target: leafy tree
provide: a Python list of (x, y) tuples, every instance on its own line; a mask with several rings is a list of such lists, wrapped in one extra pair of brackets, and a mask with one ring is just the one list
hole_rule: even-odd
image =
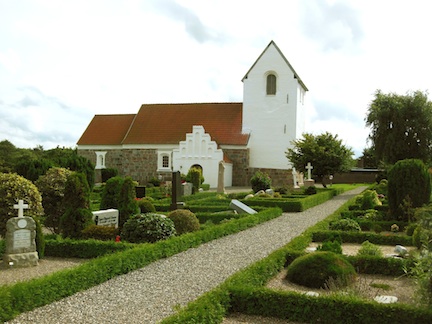
[(432, 103), (428, 101), (427, 94), (420, 91), (418, 91), (404, 95), (398, 95), (394, 93), (384, 94), (378, 89), (375, 94), (375, 98), (369, 106), (365, 125), (372, 128), (369, 137), (378, 159), (388, 163), (393, 164), (400, 160), (411, 158), (420, 159), (425, 162), (430, 161), (432, 150)]
[(60, 234), (59, 226), (61, 217), (65, 212), (66, 209), (63, 201), (65, 196), (65, 189), (68, 176), (72, 174), (72, 171), (64, 168), (59, 168), (55, 167), (48, 170), (45, 175), (41, 176), (35, 183), (42, 195), (42, 202), (45, 213), (45, 220), (44, 225), (55, 233)]
[(363, 150), (363, 154), (361, 158), (363, 165), (364, 168), (376, 168), (379, 166), (379, 162), (376, 156), (375, 149), (371, 147), (367, 148), (364, 148)]
[(60, 221), (60, 230), (64, 237), (75, 238), (80, 238), (82, 234), (81, 232), (88, 226), (92, 224), (92, 214), (89, 209), (90, 201), (90, 190), (86, 178), (83, 173), (73, 172), (68, 178), (65, 188), (65, 192), (67, 193), (63, 199), (66, 210)]
[(307, 172), (305, 167), (309, 161), (313, 167), (313, 172), (319, 181), (325, 186), (324, 177), (335, 173), (347, 171), (353, 166), (354, 162), (352, 157), (353, 153), (352, 149), (347, 147), (342, 144), (342, 140), (338, 139), (338, 136), (327, 132), (316, 136), (308, 133), (303, 134), (303, 138), (292, 142), (293, 146), (286, 151), (286, 155), (288, 159), (298, 171)]

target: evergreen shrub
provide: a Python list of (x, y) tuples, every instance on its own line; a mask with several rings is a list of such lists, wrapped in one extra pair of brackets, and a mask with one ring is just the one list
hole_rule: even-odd
[(7, 220), (13, 217), (17, 217), (17, 210), (13, 208), (14, 204), (17, 204), (18, 200), (21, 199), (30, 206), (24, 211), (24, 215), (36, 218), (43, 214), (42, 200), (38, 189), (32, 182), (19, 175), (10, 173), (0, 173), (0, 235), (5, 237), (6, 231), (6, 224)]
[(411, 221), (405, 217), (407, 217), (403, 210), (404, 200), (410, 199), (412, 209), (413, 208), (417, 208), (429, 203), (431, 192), (431, 184), (430, 175), (426, 166), (421, 160), (415, 159), (405, 159), (397, 162), (390, 170), (388, 174), (388, 201), (391, 214), (395, 219), (399, 218), (406, 221)]
[(83, 173), (73, 172), (68, 178), (65, 187), (66, 194), (63, 201), (65, 206), (65, 213), (61, 216), (59, 227), (62, 236), (76, 239), (81, 237), (82, 230), (93, 223), (92, 218), (92, 214), (89, 209), (90, 203), (90, 189), (88, 185), (86, 177)]
[(82, 232), (82, 238), (85, 239), (93, 239), (106, 241), (109, 240), (115, 240), (116, 236), (120, 232), (113, 226), (99, 226), (95, 224), (92, 224), (84, 229)]
[(342, 254), (343, 251), (342, 246), (340, 241), (336, 240), (332, 241), (329, 240), (324, 242), (320, 245), (317, 247), (317, 251), (329, 251), (338, 254)]
[(374, 256), (383, 257), (383, 255), (382, 251), (379, 246), (369, 242), (370, 241), (367, 241), (363, 242), (357, 254), (359, 256), (366, 256), (364, 255), (370, 256)]
[(44, 225), (46, 227), (56, 234), (60, 233), (59, 229), (60, 219), (65, 212), (65, 205), (63, 201), (64, 200), (66, 183), (68, 178), (73, 172), (64, 168), (55, 167), (48, 170), (45, 175), (39, 177), (39, 178), (35, 183), (42, 195), (42, 204), (45, 212)]
[(156, 211), (156, 210), (153, 204), (149, 199), (143, 198), (137, 200), (138, 207), (140, 211), (140, 213), (144, 214), (147, 213), (152, 213)]
[(307, 195), (313, 195), (317, 193), (317, 190), (315, 186), (310, 186), (308, 187), (304, 190), (304, 194)]
[(132, 243), (153, 243), (158, 241), (167, 239), (176, 234), (175, 226), (173, 221), (165, 216), (159, 214), (150, 213), (146, 214), (139, 214), (132, 217), (124, 223), (124, 225), (121, 234), (122, 239)]
[(122, 228), (124, 223), (132, 216), (138, 213), (139, 211), (136, 199), (136, 192), (135, 188), (136, 184), (131, 177), (126, 177), (123, 182), (120, 191), (118, 200), (119, 218), (119, 225), (118, 223), (119, 228)]
[(193, 184), (193, 193), (197, 193), (198, 192), (201, 185), (204, 181), (205, 180), (202, 174), (202, 172), (201, 168), (197, 167), (191, 167), (189, 170), (187, 175), (186, 176), (186, 181)]
[(174, 222), (175, 229), (177, 234), (180, 235), (189, 232), (193, 232), (199, 230), (200, 226), (199, 221), (196, 215), (189, 210), (185, 209), (178, 209), (173, 211), (168, 214), (168, 218)]
[(329, 224), (329, 228), (330, 230), (347, 231), (361, 231), (361, 228), (357, 221), (348, 218), (346, 219), (342, 219), (334, 221)]
[(251, 183), (252, 189), (255, 193), (261, 190), (266, 190), (271, 188), (271, 180), (270, 176), (266, 173), (265, 172), (257, 171), (252, 177), (250, 181)]
[(332, 252), (324, 251), (307, 254), (296, 259), (288, 266), (286, 279), (297, 284), (312, 288), (324, 288), (326, 284), (331, 278), (343, 284), (347, 285), (356, 277), (356, 272), (353, 266), (342, 256)]
[(124, 181), (124, 177), (117, 176), (107, 180), (102, 190), (100, 208), (101, 210), (110, 209), (118, 209), (118, 204), (120, 192)]
[(106, 168), (101, 170), (101, 174), (102, 182), (105, 183), (111, 178), (118, 176), (118, 169), (112, 168)]

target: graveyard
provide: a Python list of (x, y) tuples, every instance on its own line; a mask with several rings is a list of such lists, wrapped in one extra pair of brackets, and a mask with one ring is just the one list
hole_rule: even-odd
[[(262, 316), (304, 322), (311, 321), (310, 309), (314, 309), (312, 321), (339, 323), (354, 322), (360, 317), (367, 322), (379, 317), (383, 323), (426, 322), (432, 318), (431, 310), (417, 298), (421, 279), (419, 265), (424, 267), (425, 259), (421, 256), (428, 243), (430, 207), (414, 207), (416, 202), (405, 197), (397, 205), (392, 201), (391, 185), (398, 187), (397, 181), (392, 178), (373, 184), (334, 184), (324, 189), (313, 184), (299, 186), (295, 175), (289, 188), (264, 188), (257, 190), (226, 192), (225, 187), (205, 191), (192, 184), (181, 182), (180, 173), (173, 172), (172, 181), (159, 186), (149, 187), (137, 197), (133, 181), (115, 176), (101, 186), (96, 186), (88, 194), (89, 214), (82, 212), (75, 217), (86, 215), (86, 225), (80, 233), (55, 230), (53, 224), (42, 232), (37, 229), (38, 218), (28, 216), (32, 206), (18, 196), (10, 208), (13, 215), (7, 222), (5, 239), (0, 240), (1, 271), (10, 273), (36, 269), (50, 258), (69, 262), (65, 269), (57, 268), (50, 273), (28, 278), (19, 282), (6, 282), (0, 286), (2, 321), (9, 320), (20, 314), (94, 287), (116, 277), (206, 243), (265, 223), (288, 213), (301, 213), (326, 202), (356, 188), (362, 188), (361, 193), (353, 197), (333, 213), (261, 260), (236, 273), (220, 285), (179, 310), (176, 314), (164, 319), (163, 323), (206, 322), (228, 322), (231, 316)], [(302, 260), (326, 253), (336, 255), (353, 269), (352, 280), (357, 284), (343, 285), (344, 277), (326, 277), (320, 286), (310, 287), (289, 280), (290, 266)], [(40, 235), (44, 238), (44, 251), (40, 252)], [(124, 206), (131, 208), (130, 215), (125, 217)], [(313, 181), (309, 173), (304, 182)], [(130, 200), (121, 197), (126, 191)], [(112, 204), (123, 199), (123, 205)], [(416, 190), (423, 184), (416, 182)], [(409, 189), (404, 181), (403, 190)]]

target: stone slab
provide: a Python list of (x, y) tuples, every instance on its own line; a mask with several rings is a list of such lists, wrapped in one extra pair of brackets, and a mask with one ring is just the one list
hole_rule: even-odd
[(108, 209), (106, 210), (101, 210), (92, 212), (93, 215), (93, 219), (98, 226), (113, 226), (116, 228), (118, 228), (119, 211), (116, 209)]
[(245, 204), (235, 199), (234, 199), (232, 200), (231, 201), (229, 207), (234, 210), (239, 214), (243, 214), (245, 213), (250, 214), (254, 214), (258, 212), (256, 211)]

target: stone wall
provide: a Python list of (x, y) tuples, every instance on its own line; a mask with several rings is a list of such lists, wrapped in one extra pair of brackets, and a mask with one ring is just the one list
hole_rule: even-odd
[(248, 176), (249, 156), (249, 149), (224, 149), (224, 154), (229, 158), (233, 165), (232, 178), (232, 186), (250, 186), (250, 177)]
[[(130, 176), (134, 180), (144, 185), (152, 178), (157, 178), (157, 155), (156, 150), (152, 149), (148, 150), (140, 149), (141, 150), (131, 149), (120, 149), (118, 150), (107, 150), (105, 165), (108, 168), (114, 168), (118, 170), (120, 176)], [(95, 164), (96, 162), (96, 150), (78, 150), (78, 154), (87, 158)]]
[(287, 169), (277, 169), (255, 168), (249, 168), (248, 170), (248, 174), (249, 184), (247, 185), (250, 185), (250, 180), (253, 175), (258, 171), (260, 171), (268, 174), (270, 177), (272, 181), (272, 187), (279, 187), (292, 188), (293, 186), (293, 180), (292, 171)]

